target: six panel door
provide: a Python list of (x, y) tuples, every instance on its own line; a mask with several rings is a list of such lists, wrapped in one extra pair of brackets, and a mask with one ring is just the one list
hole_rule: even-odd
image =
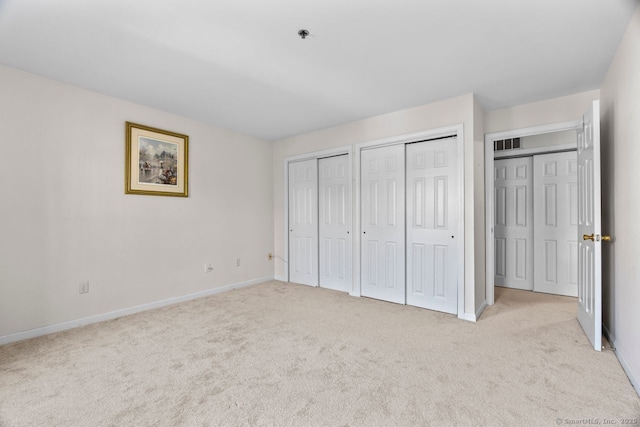
[(289, 163), (289, 244), (290, 249), (289, 278), (291, 282), (314, 286), (318, 286), (318, 184), (317, 159)]
[(390, 146), (363, 150), (361, 154), (361, 222), (362, 226), (361, 247), (361, 295), (392, 302), (405, 304), (405, 217), (404, 213), (405, 199), (405, 145)]
[(326, 288), (348, 292), (351, 286), (351, 260), (352, 254), (351, 223), (351, 195), (349, 189), (349, 178), (347, 174), (349, 157), (346, 155), (318, 159), (319, 179), (319, 209), (320, 269), (319, 286)]
[(578, 256), (577, 229), (578, 214), (577, 169), (577, 153), (569, 152), (534, 156), (534, 224), (535, 236), (534, 241), (535, 291), (577, 297)]
[(458, 206), (457, 144), (455, 138), (437, 140), (406, 144), (406, 222), (407, 256), (406, 263), (407, 279), (406, 283), (407, 293), (406, 300), (407, 304), (449, 313), (457, 313), (458, 259)]
[(531, 157), (495, 160), (494, 164), (495, 192), (494, 234), (495, 238), (495, 285), (525, 290), (533, 290), (534, 273), (533, 262), (534, 245), (533, 240), (533, 179), (532, 166), (533, 162)]
[(578, 260), (578, 319), (586, 335), (596, 351), (601, 351), (602, 337), (602, 250), (601, 195), (600, 146), (600, 116), (599, 101), (593, 101), (592, 105), (583, 117), (583, 129), (578, 132), (578, 238), (579, 245)]

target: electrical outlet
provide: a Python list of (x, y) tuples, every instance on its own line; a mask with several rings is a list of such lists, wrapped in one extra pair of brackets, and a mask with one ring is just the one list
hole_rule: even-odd
[(268, 260), (272, 260), (273, 259), (273, 255), (272, 253), (268, 253)]
[(213, 271), (213, 267), (212, 263), (205, 263), (204, 270), (205, 273), (209, 273)]
[(241, 260), (242, 259), (238, 258), (236, 260), (236, 267), (239, 267), (241, 264)]
[(79, 293), (81, 294), (88, 293), (89, 291), (89, 281), (84, 281), (79, 284)]

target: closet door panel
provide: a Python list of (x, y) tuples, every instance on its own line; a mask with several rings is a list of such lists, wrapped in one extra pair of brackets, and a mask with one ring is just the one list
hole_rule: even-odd
[(406, 213), (407, 265), (407, 304), (450, 313), (457, 313), (458, 253), (458, 243), (461, 236), (457, 236), (459, 215), (458, 208), (457, 145), (455, 137), (441, 140), (428, 141), (406, 145), (406, 182), (407, 188)]
[(535, 207), (534, 218), (535, 237), (534, 241), (535, 291), (577, 297), (577, 274), (578, 270), (577, 247), (577, 152), (567, 152), (534, 156), (534, 203)]
[(319, 178), (319, 203), (320, 269), (319, 286), (341, 291), (348, 292), (351, 285), (351, 261), (352, 257), (351, 222), (351, 200), (350, 181), (347, 173), (349, 158), (346, 154), (327, 158), (322, 158), (318, 160)]
[(361, 295), (392, 302), (405, 304), (405, 171), (404, 144), (363, 150), (361, 154), (361, 222), (362, 226), (361, 243)]
[(289, 278), (291, 282), (314, 286), (318, 286), (318, 184), (317, 159), (289, 163)]
[(495, 222), (494, 226), (495, 250), (495, 285), (519, 289), (532, 290), (534, 282), (533, 205), (533, 161), (531, 157), (500, 159), (494, 162), (495, 192)]

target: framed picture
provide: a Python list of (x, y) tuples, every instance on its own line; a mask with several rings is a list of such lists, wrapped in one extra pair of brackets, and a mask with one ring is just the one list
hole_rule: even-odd
[(125, 172), (125, 194), (136, 194), (184, 197), (188, 197), (188, 136), (126, 121)]

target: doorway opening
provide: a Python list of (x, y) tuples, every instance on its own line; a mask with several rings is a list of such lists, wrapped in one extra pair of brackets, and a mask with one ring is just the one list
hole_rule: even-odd
[[(512, 228), (511, 237), (504, 233), (509, 234), (507, 220), (504, 216), (506, 205), (506, 186), (511, 185), (520, 189), (525, 188), (527, 179), (532, 176), (535, 156), (537, 169), (543, 168), (557, 162), (544, 162), (550, 158), (544, 156), (553, 153), (576, 152), (576, 132), (582, 128), (582, 120), (489, 134), (485, 138), (485, 196), (486, 218), (485, 232), (486, 240), (486, 296), (488, 306), (495, 303), (495, 285), (535, 291), (555, 293), (553, 287), (535, 286), (533, 281), (534, 271), (533, 258), (540, 259), (538, 276), (544, 272), (543, 262), (558, 255), (552, 239), (542, 240), (542, 234), (538, 235), (537, 255), (534, 251), (534, 242), (533, 227), (520, 227)], [(531, 190), (521, 192), (521, 205), (518, 214), (521, 223), (534, 224), (533, 198), (533, 181), (531, 180)], [(508, 181), (506, 174), (510, 167), (514, 170), (514, 176)], [(505, 263), (509, 258), (513, 264), (509, 275)], [(543, 184), (540, 184), (538, 198), (544, 198)], [(548, 220), (539, 220), (541, 232)], [(510, 250), (505, 246), (509, 238), (513, 239)], [(539, 219), (545, 216), (545, 211), (537, 212)], [(543, 285), (547, 282), (553, 282), (555, 278), (538, 282)], [(544, 176), (546, 172), (541, 170), (538, 175)], [(500, 205), (501, 213), (495, 212)], [(499, 172), (505, 176), (495, 176)], [(517, 211), (519, 206), (511, 206)], [(531, 260), (526, 264), (525, 259)]]

